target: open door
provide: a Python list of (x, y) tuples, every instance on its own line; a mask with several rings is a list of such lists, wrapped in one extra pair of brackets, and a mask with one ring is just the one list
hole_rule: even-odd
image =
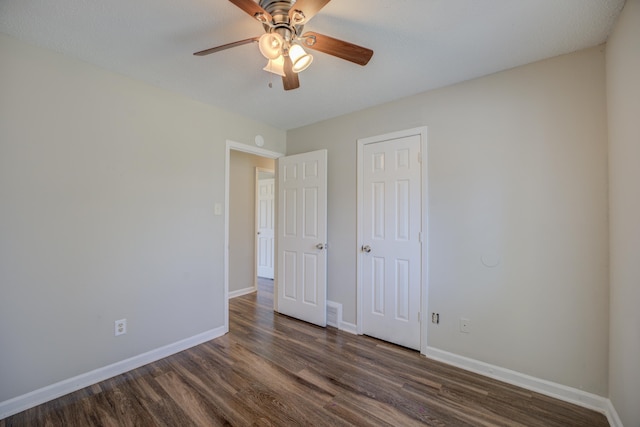
[(327, 150), (313, 152), (278, 158), (278, 211), (276, 279), (277, 283), (277, 312), (321, 326), (326, 326), (327, 206)]

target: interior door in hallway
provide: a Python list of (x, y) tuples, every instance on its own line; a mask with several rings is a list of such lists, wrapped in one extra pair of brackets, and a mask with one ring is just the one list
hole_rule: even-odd
[(367, 144), (363, 147), (362, 170), (362, 228), (363, 238), (361, 250), (362, 310), (363, 333), (381, 339), (414, 349), (420, 349), (421, 263), (421, 208), (422, 204), (420, 154), (421, 144), (419, 134), (390, 140)]
[(277, 312), (321, 326), (326, 326), (326, 286), (327, 208), (327, 149), (313, 152), (278, 158), (278, 208), (276, 285), (277, 289)]
[(275, 191), (275, 178), (258, 179), (257, 193), (258, 191), (257, 216), (257, 275), (260, 277), (274, 279), (274, 213)]

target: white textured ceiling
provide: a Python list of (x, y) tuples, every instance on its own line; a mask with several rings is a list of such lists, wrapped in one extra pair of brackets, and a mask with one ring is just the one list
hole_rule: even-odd
[(373, 49), (375, 53), (369, 64), (363, 67), (317, 52), (310, 68), (300, 74), (301, 89), (285, 92), (279, 78), (262, 70), (265, 61), (253, 43), (203, 57), (192, 56), (193, 52), (262, 34), (263, 26), (226, 0), (0, 0), (0, 31), (14, 37), (199, 100), (284, 129), (290, 129), (425, 91), (543, 59), (604, 43), (625, 0), (333, 0), (305, 26), (305, 30), (318, 32)]

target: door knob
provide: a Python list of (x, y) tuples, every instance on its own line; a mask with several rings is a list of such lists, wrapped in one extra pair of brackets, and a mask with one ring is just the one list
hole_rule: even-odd
[(321, 243), (318, 243), (316, 246), (316, 248), (320, 250), (324, 250), (326, 248), (325, 244)]
[(369, 245), (363, 245), (361, 249), (362, 251), (366, 253), (370, 253), (372, 249), (371, 248)]

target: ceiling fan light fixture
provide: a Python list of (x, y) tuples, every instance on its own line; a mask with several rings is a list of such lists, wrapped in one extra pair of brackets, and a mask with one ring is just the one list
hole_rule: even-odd
[(280, 76), (285, 77), (284, 66), (284, 58), (282, 55), (274, 59), (270, 59), (266, 66), (262, 69), (271, 73), (276, 74)]
[[(303, 27), (324, 7), (332, 0), (228, 0), (247, 14), (261, 23), (264, 31), (261, 35), (195, 52), (195, 56), (203, 56), (235, 47), (258, 42), (260, 52), (269, 61), (263, 69), (270, 73), (282, 76), (283, 88), (286, 92), (300, 87), (298, 73), (306, 69), (313, 61), (313, 56), (307, 53), (304, 48), (309, 48), (363, 66), (367, 64), (373, 55), (373, 50), (325, 35), (313, 32), (307, 32), (303, 34)], [(270, 81), (269, 87), (273, 87)]]
[(262, 55), (269, 60), (273, 60), (277, 58), (281, 55), (282, 48), (284, 44), (284, 39), (280, 34), (276, 33), (265, 33), (260, 37), (258, 45), (259, 45), (259, 49)]
[(313, 56), (305, 52), (301, 45), (295, 44), (290, 47), (289, 52), (289, 56), (292, 62), (292, 70), (296, 73), (303, 71), (311, 64), (313, 60)]

